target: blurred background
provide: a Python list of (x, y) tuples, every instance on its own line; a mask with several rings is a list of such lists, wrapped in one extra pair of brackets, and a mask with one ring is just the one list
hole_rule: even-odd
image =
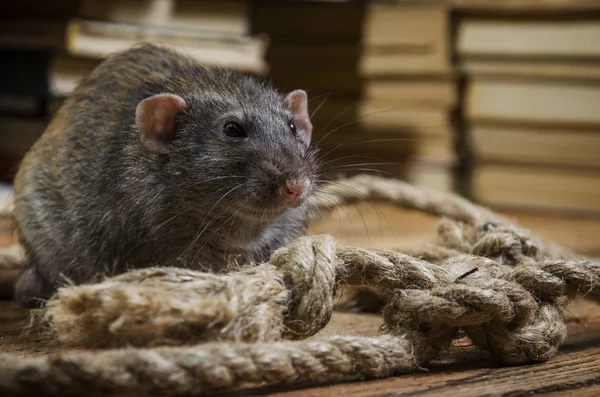
[(6, 192), (21, 158), (44, 130), (47, 123), (79, 81), (110, 53), (127, 49), (138, 41), (155, 41), (171, 45), (207, 64), (219, 64), (270, 78), (282, 90), (307, 89), (315, 132), (314, 140), (338, 173), (375, 172), (439, 190), (456, 192), (468, 198), (499, 209), (514, 209), (594, 216), (600, 216), (600, 0), (531, 0), (313, 1), (253, 0), (4, 0), (0, 2), (0, 177)]

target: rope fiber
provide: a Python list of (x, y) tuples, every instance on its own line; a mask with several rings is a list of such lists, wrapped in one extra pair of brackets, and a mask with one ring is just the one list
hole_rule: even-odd
[[(340, 205), (359, 200), (385, 201), (441, 217), (437, 240), (409, 253), (396, 250), (373, 250), (339, 245), (331, 235), (304, 236), (275, 252), (268, 262), (221, 275), (168, 267), (133, 270), (95, 284), (64, 287), (50, 299), (42, 314), (62, 344), (83, 349), (39, 357), (0, 356), (0, 396), (99, 396), (124, 394), (184, 396), (243, 387), (281, 385), (319, 381), (328, 382), (392, 376), (422, 369), (463, 333), (496, 360), (514, 365), (541, 362), (551, 359), (568, 336), (562, 309), (574, 298), (582, 296), (600, 298), (600, 262), (576, 256), (554, 243), (545, 242), (487, 209), (475, 205), (455, 195), (429, 191), (395, 180), (362, 175), (339, 182), (353, 188), (330, 191), (326, 203)], [(373, 288), (385, 296), (380, 337), (321, 336), (317, 333), (327, 325), (335, 308), (337, 295), (344, 286)]]

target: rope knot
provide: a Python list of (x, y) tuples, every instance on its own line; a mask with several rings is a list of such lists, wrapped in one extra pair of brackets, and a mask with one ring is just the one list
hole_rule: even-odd
[(524, 263), (530, 263), (534, 260), (539, 260), (541, 256), (540, 249), (527, 232), (511, 225), (501, 225), (491, 222), (475, 225), (444, 219), (438, 224), (438, 234), (437, 238), (438, 244), (461, 252), (494, 259), (501, 263), (505, 263), (513, 266)]
[(336, 255), (336, 244), (334, 238), (328, 235), (300, 237), (289, 246), (279, 249), (272, 255), (270, 263), (282, 271), (285, 285), (290, 292), (289, 304), (284, 319), (284, 325), (283, 336), (290, 339), (302, 339), (313, 335), (323, 328), (329, 321), (333, 312), (336, 281), (336, 270), (338, 262)]
[(420, 348), (421, 359), (427, 361), (435, 357), (441, 348), (447, 345), (463, 330), (480, 347), (489, 351), (506, 363), (522, 363), (544, 361), (553, 356), (566, 337), (566, 327), (557, 308), (553, 305), (541, 302), (525, 288), (511, 279), (514, 268), (487, 258), (464, 255), (447, 260), (442, 266), (447, 272), (447, 277), (439, 279), (435, 287), (422, 289), (414, 288), (396, 291), (391, 301), (384, 310), (385, 330), (396, 335), (412, 335), (413, 343)]
[[(559, 313), (567, 300), (585, 294), (600, 298), (600, 261), (576, 259), (575, 254), (556, 244), (533, 240), (528, 233), (499, 216), (460, 197), (429, 191), (395, 180), (360, 176), (335, 183), (314, 209), (369, 198), (453, 219), (440, 222), (437, 243), (415, 255), (394, 251), (337, 246), (332, 236), (303, 237), (274, 253), (269, 262), (220, 275), (175, 268), (150, 268), (133, 270), (92, 285), (71, 286), (61, 289), (46, 305), (47, 315), (61, 341), (81, 347), (123, 347), (104, 351), (63, 352), (53, 357), (0, 357), (0, 395), (39, 395), (72, 393), (86, 395), (110, 392), (116, 394), (186, 395), (256, 385), (263, 386), (298, 382), (360, 379), (406, 373), (430, 362), (463, 331), (476, 344), (509, 364), (544, 361), (552, 357), (566, 337), (566, 326)], [(383, 311), (385, 335), (374, 338), (354, 336), (332, 336), (299, 341), (280, 341), (281, 336), (293, 339), (307, 338), (322, 329), (332, 316), (336, 284), (374, 288), (388, 301)]]
[(463, 327), (468, 336), (480, 347), (489, 351), (506, 363), (519, 364), (545, 361), (554, 355), (567, 336), (567, 329), (559, 310), (556, 306), (540, 301), (536, 295), (515, 281), (513, 276), (514, 267), (486, 258), (473, 258), (469, 261), (457, 257), (446, 263), (451, 267), (457, 263), (457, 273), (464, 270), (462, 263), (468, 263), (472, 266), (476, 265), (478, 271), (467, 277), (457, 280), (456, 284), (465, 289), (461, 293), (464, 299), (462, 303), (468, 308), (478, 308), (472, 315), (481, 314), (480, 320)]
[(540, 250), (538, 246), (532, 239), (527, 231), (511, 226), (504, 225), (503, 226), (487, 223), (478, 228), (479, 235), (472, 247), (472, 254), (495, 259), (501, 263), (505, 263), (514, 266), (518, 264), (540, 259)]

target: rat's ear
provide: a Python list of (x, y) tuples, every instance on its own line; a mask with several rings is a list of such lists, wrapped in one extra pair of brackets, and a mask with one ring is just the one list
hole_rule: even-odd
[(298, 135), (307, 145), (310, 144), (311, 137), (313, 128), (308, 111), (308, 100), (306, 92), (303, 90), (295, 90), (285, 95), (285, 100), (288, 105), (294, 111), (294, 123), (296, 127)]
[(136, 123), (141, 133), (141, 139), (143, 144), (150, 150), (160, 154), (164, 154), (170, 152), (170, 145), (176, 137), (175, 124), (175, 118), (178, 113), (187, 110), (186, 102), (179, 96), (172, 94), (158, 94), (140, 101), (136, 109)]

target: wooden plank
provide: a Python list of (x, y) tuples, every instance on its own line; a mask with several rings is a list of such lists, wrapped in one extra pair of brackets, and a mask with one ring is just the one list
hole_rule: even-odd
[[(556, 357), (544, 364), (521, 366), (501, 366), (481, 355), (474, 353), (472, 348), (459, 341), (440, 359), (427, 366), (427, 371), (384, 379), (320, 385), (304, 385), (287, 388), (256, 389), (212, 394), (216, 396), (250, 396), (311, 397), (334, 396), (360, 397), (375, 396), (470, 396), (493, 395), (525, 396), (541, 394), (552, 396), (596, 396), (600, 391), (600, 314), (597, 303), (578, 301), (569, 306), (569, 338)], [(324, 215), (322, 220), (312, 223), (310, 233), (332, 233), (341, 243), (360, 245), (366, 247), (392, 247), (429, 240), (435, 235), (436, 219), (416, 212), (399, 210), (387, 205), (374, 205), (362, 203), (356, 206), (349, 206)], [(541, 236), (550, 238), (590, 255), (600, 255), (600, 243), (597, 238), (600, 233), (600, 221), (544, 216), (526, 213), (509, 213), (508, 217), (516, 217), (521, 225), (531, 229)], [(49, 336), (38, 329), (26, 330), (30, 318), (29, 313), (8, 302), (0, 302), (0, 353), (32, 356), (55, 352), (59, 347)], [(335, 334), (377, 335), (381, 320), (377, 315), (336, 312), (330, 324), (316, 337)], [(5, 246), (14, 240), (0, 231), (0, 246)]]

